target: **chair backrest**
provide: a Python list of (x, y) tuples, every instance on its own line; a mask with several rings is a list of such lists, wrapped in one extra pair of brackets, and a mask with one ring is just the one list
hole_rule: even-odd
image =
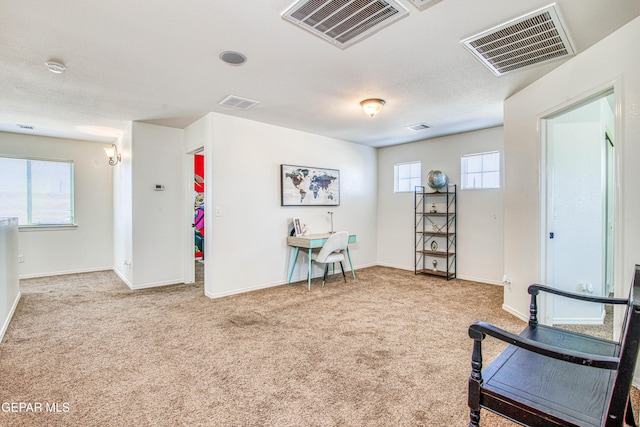
[(629, 302), (623, 326), (623, 330), (620, 339), (622, 344), (620, 358), (619, 367), (608, 409), (609, 418), (619, 417), (624, 413), (632, 382), (640, 346), (640, 266), (636, 264), (635, 269), (634, 279), (630, 289)]
[(316, 257), (316, 261), (321, 263), (325, 262), (327, 258), (331, 253), (346, 250), (349, 236), (349, 232), (345, 231), (339, 231), (330, 236), (325, 243)]

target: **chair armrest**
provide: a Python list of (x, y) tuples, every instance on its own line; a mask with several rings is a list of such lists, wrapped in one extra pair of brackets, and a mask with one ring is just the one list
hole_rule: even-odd
[(510, 344), (544, 356), (576, 364), (593, 367), (613, 370), (617, 370), (619, 365), (619, 359), (615, 357), (609, 357), (580, 352), (572, 351), (549, 345), (516, 335), (490, 324), (483, 322), (476, 322), (470, 326), (468, 332), (470, 337), (477, 341), (482, 341), (486, 334)]
[(592, 296), (560, 290), (555, 288), (539, 284), (531, 284), (528, 289), (528, 293), (531, 295), (537, 295), (541, 291), (566, 297), (579, 300), (599, 303), (612, 304), (628, 304), (630, 300), (619, 298), (611, 298)]

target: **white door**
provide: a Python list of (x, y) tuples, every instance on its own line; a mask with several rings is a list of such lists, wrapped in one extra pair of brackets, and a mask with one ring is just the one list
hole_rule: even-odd
[[(608, 209), (607, 198), (608, 178), (607, 145), (604, 132), (609, 115), (606, 111), (608, 104), (605, 98), (600, 98), (564, 112), (546, 120), (546, 208), (545, 261), (546, 283), (559, 289), (602, 297), (608, 293), (606, 277), (608, 259), (613, 262), (612, 255), (608, 258), (607, 251), (611, 246), (612, 226), (608, 222)], [(569, 300), (552, 296), (553, 301), (549, 321), (554, 324), (599, 324), (603, 322), (605, 315), (604, 305)]]

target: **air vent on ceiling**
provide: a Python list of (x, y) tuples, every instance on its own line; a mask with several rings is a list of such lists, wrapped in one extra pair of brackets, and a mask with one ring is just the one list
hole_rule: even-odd
[(495, 74), (499, 76), (515, 70), (574, 54), (575, 52), (571, 44), (567, 33), (554, 4), (546, 7), (471, 37), (460, 42), (469, 50)]
[(409, 11), (402, 5), (395, 0), (299, 0), (282, 14), (283, 18), (344, 49), (407, 15)]
[(219, 104), (227, 107), (237, 109), (244, 110), (248, 110), (258, 104), (259, 104), (259, 101), (244, 98), (232, 95), (230, 95), (220, 102)]
[(417, 124), (408, 126), (407, 127), (407, 128), (413, 131), (417, 131), (429, 129), (430, 127), (429, 125), (422, 123)]

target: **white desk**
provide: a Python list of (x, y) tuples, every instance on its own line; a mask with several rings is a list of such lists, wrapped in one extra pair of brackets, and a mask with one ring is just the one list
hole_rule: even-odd
[[(295, 247), (295, 253), (288, 280), (288, 283), (291, 283), (291, 280), (296, 263), (300, 248), (308, 249), (308, 290), (310, 290), (311, 282), (311, 275), (312, 263), (311, 256), (313, 248), (321, 248), (332, 234), (330, 233), (326, 233), (322, 234), (314, 234), (302, 236), (287, 236), (287, 244), (290, 246)], [(355, 279), (355, 273), (352, 264), (348, 245), (346, 251), (353, 278)], [(356, 242), (356, 235), (353, 234), (349, 236), (348, 242), (351, 243)]]

